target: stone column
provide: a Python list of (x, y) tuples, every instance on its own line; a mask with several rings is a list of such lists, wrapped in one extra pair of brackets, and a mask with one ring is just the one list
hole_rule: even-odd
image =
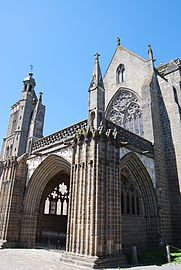
[(98, 268), (123, 263), (125, 259), (122, 253), (121, 226), (121, 186), (119, 176), (119, 149), (116, 140), (112, 134), (111, 130), (107, 131), (85, 131), (75, 139), (73, 155), (71, 181), (71, 189), (69, 209), (67, 246), (66, 251), (61, 257), (61, 261), (68, 263), (74, 263), (80, 266), (88, 266), (94, 268)]
[(4, 170), (2, 177), (2, 181), (0, 197), (0, 203), (1, 207), (0, 209), (1, 215), (0, 226), (1, 234), (1, 238), (5, 244), (2, 244), (7, 247), (19, 246), (20, 236), (21, 225), (22, 215), (21, 217), (22, 212), (23, 190), (24, 192), (25, 177), (26, 171), (25, 167), (25, 163), (22, 159), (20, 162), (17, 162), (16, 157), (10, 157), (5, 161)]

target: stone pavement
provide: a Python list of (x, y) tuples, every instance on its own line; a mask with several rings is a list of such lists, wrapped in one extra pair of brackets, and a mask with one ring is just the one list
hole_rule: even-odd
[[(40, 249), (0, 249), (0, 270), (75, 270), (80, 269), (79, 267), (69, 266), (70, 265), (61, 264), (60, 261), (61, 252), (52, 251), (48, 250)], [(125, 269), (134, 270), (181, 270), (181, 265), (167, 265), (169, 264), (162, 266), (146, 266), (127, 268)], [(108, 269), (106, 270), (110, 270), (112, 269)]]

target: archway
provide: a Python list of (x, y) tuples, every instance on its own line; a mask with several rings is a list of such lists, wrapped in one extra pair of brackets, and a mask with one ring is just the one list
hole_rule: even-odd
[(157, 247), (159, 242), (158, 210), (157, 209), (156, 195), (152, 181), (145, 167), (137, 156), (133, 153), (129, 153), (121, 159), (120, 163), (120, 167), (122, 190), (122, 222), (123, 248), (124, 252), (130, 251), (131, 247), (135, 245), (140, 249), (151, 249)]
[(36, 245), (40, 247), (49, 247), (58, 249), (60, 248), (64, 248), (66, 244), (67, 223), (68, 211), (69, 193), (70, 179), (68, 175), (64, 173), (60, 172), (51, 179), (46, 186), (41, 199), (39, 210), (37, 226)]
[[(22, 223), (21, 238), (21, 244), (26, 247), (35, 247), (38, 233), (38, 231), (48, 228), (48, 224), (45, 228), (42, 224), (43, 222), (42, 216), (44, 215), (45, 205), (45, 201), (48, 196), (51, 197), (51, 195), (58, 186), (64, 184), (69, 189), (70, 166), (71, 168), (70, 163), (62, 157), (55, 155), (50, 155), (44, 159), (42, 163), (38, 166), (32, 175), (28, 183), (26, 190), (24, 204), (24, 210)], [(52, 228), (55, 230), (57, 225), (54, 224)], [(61, 196), (61, 192), (59, 192), (59, 199)], [(65, 222), (63, 230), (65, 231)], [(62, 231), (62, 228), (59, 228), (59, 231)], [(66, 192), (67, 198), (68, 201), (68, 194)], [(52, 202), (52, 210), (53, 208), (53, 203)], [(61, 209), (60, 211), (56, 213), (60, 213)], [(51, 217), (49, 221), (50, 224)], [(57, 224), (55, 220), (53, 221)]]

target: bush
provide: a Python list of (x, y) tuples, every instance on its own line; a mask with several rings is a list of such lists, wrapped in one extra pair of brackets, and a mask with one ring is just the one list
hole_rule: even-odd
[(181, 264), (181, 250), (176, 252), (172, 252), (170, 253), (171, 255), (171, 262), (175, 264)]

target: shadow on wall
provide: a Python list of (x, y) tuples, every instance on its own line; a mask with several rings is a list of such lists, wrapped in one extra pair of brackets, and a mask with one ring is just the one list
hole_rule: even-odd
[[(168, 185), (171, 204), (171, 210), (172, 226), (173, 240), (175, 245), (177, 245), (181, 240), (180, 226), (181, 214), (181, 203), (179, 183), (177, 167), (175, 150), (174, 143), (171, 131), (171, 127), (169, 118), (168, 114), (159, 84), (157, 85), (157, 93), (160, 115), (160, 119), (163, 132), (163, 139), (165, 155), (168, 180)], [(178, 107), (180, 119), (181, 119), (181, 109), (178, 100), (176, 89), (173, 86), (173, 91), (175, 102)], [(162, 196), (161, 192), (160, 190), (160, 195)]]

